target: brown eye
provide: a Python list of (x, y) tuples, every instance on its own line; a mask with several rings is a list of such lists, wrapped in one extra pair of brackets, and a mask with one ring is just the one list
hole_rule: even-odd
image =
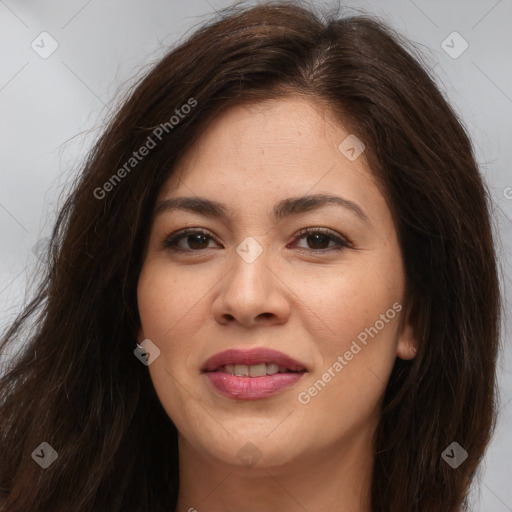
[[(164, 248), (176, 251), (198, 251), (209, 248), (208, 246), (209, 240), (213, 240), (209, 233), (197, 229), (195, 230), (188, 230), (179, 232), (166, 239), (163, 244)], [(182, 241), (184, 241), (184, 247), (182, 242)]]
[(333, 237), (319, 233), (315, 234), (310, 234), (306, 235), (306, 240), (312, 249), (326, 249)]
[[(209, 233), (205, 231), (197, 229), (188, 229), (173, 234), (163, 241), (163, 247), (169, 250), (179, 252), (199, 252), (205, 249), (212, 248), (208, 243), (214, 240)], [(308, 247), (295, 246), (300, 249), (312, 252), (328, 252), (350, 247), (350, 243), (329, 230), (314, 228), (316, 229), (309, 228), (300, 232), (295, 240), (305, 239)]]
[[(326, 252), (331, 249), (338, 250), (350, 247), (348, 241), (344, 240), (329, 230), (314, 228), (315, 229), (309, 228), (300, 232), (295, 240), (305, 239), (306, 241), (307, 247), (297, 247), (313, 252)], [(329, 246), (332, 241), (334, 245)]]
[(206, 246), (207, 244), (207, 236), (202, 234), (193, 234), (187, 236), (186, 241), (190, 248), (195, 249), (203, 249), (206, 242)]

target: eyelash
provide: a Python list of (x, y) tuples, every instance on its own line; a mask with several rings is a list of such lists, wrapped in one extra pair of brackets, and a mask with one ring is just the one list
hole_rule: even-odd
[[(333, 231), (323, 228), (305, 228), (297, 233), (295, 240), (296, 241), (307, 235), (314, 234), (320, 234), (328, 237), (337, 244), (337, 248), (316, 249), (298, 248), (301, 251), (305, 251), (311, 253), (323, 253), (330, 252), (333, 250), (340, 250), (352, 247), (348, 240), (344, 240), (336, 235)], [(190, 229), (190, 228), (173, 233), (163, 241), (163, 248), (175, 252), (190, 253), (194, 252), (196, 253), (204, 251), (206, 249), (200, 249), (196, 250), (192, 249), (184, 249), (177, 246), (177, 242), (188, 236), (200, 234), (213, 239), (213, 238), (209, 232), (200, 228)]]

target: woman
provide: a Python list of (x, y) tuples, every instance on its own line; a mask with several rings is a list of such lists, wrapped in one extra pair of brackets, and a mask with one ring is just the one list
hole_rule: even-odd
[(453, 512), (467, 509), (467, 494), (495, 425), (495, 373), (499, 334), (500, 298), (488, 197), (466, 131), (431, 79), (394, 31), (368, 16), (325, 19), (296, 3), (270, 3), (251, 8), (228, 10), (165, 56), (134, 89), (92, 151), (54, 228), (48, 272), (38, 294), (2, 339), (2, 352), (24, 334), (24, 352), (0, 384), (1, 511), (262, 511)]

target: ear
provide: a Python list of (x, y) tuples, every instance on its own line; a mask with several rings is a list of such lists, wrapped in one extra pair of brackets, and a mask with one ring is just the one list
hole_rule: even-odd
[(414, 332), (414, 328), (411, 321), (411, 311), (412, 307), (410, 301), (408, 305), (405, 309), (401, 320), (396, 353), (397, 357), (404, 360), (410, 360), (417, 356), (417, 348), (419, 345)]

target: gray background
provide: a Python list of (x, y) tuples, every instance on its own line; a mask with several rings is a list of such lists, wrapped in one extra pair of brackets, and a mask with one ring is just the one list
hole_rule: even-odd
[[(231, 1), (211, 0), (142, 1), (138, 0), (40, 0), (30, 1), (0, 0), (0, 145), (2, 157), (0, 171), (0, 330), (9, 323), (26, 300), (26, 286), (38, 260), (39, 248), (44, 246), (58, 207), (77, 166), (102, 128), (105, 117), (119, 100), (118, 94), (127, 88), (146, 66), (162, 55), (167, 47), (189, 34), (215, 10), (230, 5)], [(495, 205), (495, 224), (499, 234), (503, 286), (506, 293), (503, 351), (499, 364), (500, 392), (500, 418), (497, 430), (481, 468), (481, 484), (473, 487), (472, 500), (475, 512), (512, 512), (511, 460), (512, 454), (512, 398), (510, 309), (512, 266), (512, 175), (511, 170), (512, 71), (510, 67), (512, 0), (435, 1), (419, 0), (374, 1), (351, 1), (346, 5), (378, 14), (421, 48), (427, 62), (438, 76), (438, 83), (462, 118), (473, 140), (478, 161), (487, 180)], [(43, 59), (52, 44), (59, 45), (55, 52)], [(463, 48), (465, 39), (469, 47), (454, 59)], [(331, 1), (314, 4), (332, 6)], [(463, 39), (451, 35), (455, 30)]]

